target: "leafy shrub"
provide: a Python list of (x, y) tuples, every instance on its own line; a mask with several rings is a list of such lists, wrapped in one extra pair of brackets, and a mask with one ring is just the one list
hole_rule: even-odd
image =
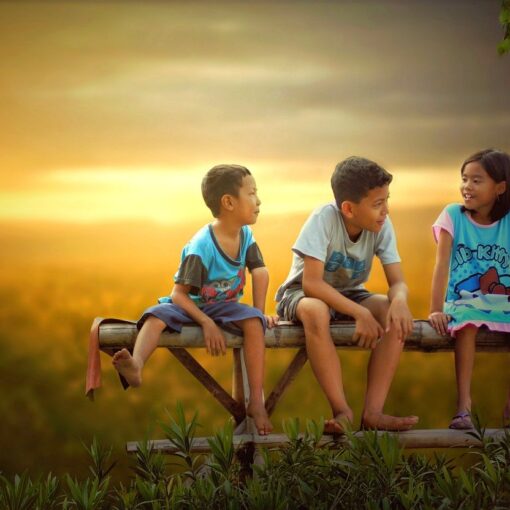
[(63, 484), (50, 474), (45, 480), (39, 479), (32, 481), (26, 473), (14, 476), (12, 481), (0, 475), (0, 508), (8, 510), (30, 510), (73, 509), (81, 510), (188, 509), (246, 509), (263, 510), (352, 508), (379, 509), (450, 509), (509, 508), (510, 502), (510, 434), (507, 430), (500, 440), (489, 439), (478, 421), (472, 434), (481, 442), (481, 447), (467, 450), (463, 457), (470, 461), (462, 466), (443, 455), (426, 456), (422, 454), (404, 452), (392, 435), (368, 431), (360, 436), (348, 431), (346, 443), (319, 447), (324, 422), (309, 422), (301, 434), (299, 419), (290, 420), (283, 425), (290, 442), (276, 449), (260, 451), (262, 463), (251, 466), (248, 477), (233, 445), (233, 426), (229, 423), (208, 440), (211, 453), (207, 455), (192, 454), (192, 445), (198, 425), (196, 413), (188, 423), (182, 407), (178, 405), (176, 418), (161, 426), (177, 451), (171, 455), (175, 462), (171, 464), (147, 442), (140, 443), (132, 465), (133, 474), (127, 486), (121, 483), (113, 488), (110, 475), (116, 464), (110, 460), (112, 451), (94, 439), (91, 446), (86, 448), (91, 461), (89, 477), (79, 481), (67, 474)]

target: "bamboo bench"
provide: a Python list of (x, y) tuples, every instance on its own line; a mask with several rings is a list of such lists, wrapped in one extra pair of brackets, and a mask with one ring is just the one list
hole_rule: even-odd
[[(272, 434), (268, 436), (259, 436), (253, 429), (251, 422), (246, 416), (246, 407), (249, 391), (243, 357), (243, 338), (225, 331), (226, 347), (233, 349), (233, 362), (232, 393), (227, 392), (214, 378), (192, 355), (187, 349), (204, 348), (201, 327), (194, 326), (184, 326), (180, 334), (165, 332), (161, 335), (159, 347), (168, 349), (172, 354), (232, 416), (236, 424), (234, 440), (234, 445), (250, 443), (257, 445), (274, 446), (284, 444), (288, 439), (283, 434)], [(304, 332), (300, 324), (281, 322), (274, 328), (266, 331), (265, 339), (267, 348), (297, 348), (297, 352), (283, 373), (266, 400), (266, 409), (270, 417), (279, 401), (307, 360)], [(410, 448), (436, 448), (476, 446), (479, 442), (468, 433), (445, 429), (429, 429), (394, 433), (402, 446)], [(95, 325), (98, 333), (99, 349), (110, 356), (122, 348), (132, 349), (137, 335), (137, 330), (134, 322), (114, 319), (96, 319)], [(412, 334), (405, 342), (404, 350), (430, 353), (452, 351), (455, 343), (452, 338), (438, 335), (426, 320), (416, 320)], [(482, 328), (477, 335), (477, 352), (510, 352), (510, 334), (490, 332)], [(338, 349), (361, 350), (352, 339), (354, 331), (354, 322), (333, 322), (330, 327), (333, 340)], [(171, 452), (175, 450), (167, 439), (151, 442), (154, 448), (163, 452)], [(206, 438), (196, 438), (193, 448), (198, 452), (207, 450)], [(487, 434), (496, 437), (505, 433), (500, 429), (487, 429)], [(128, 452), (136, 451), (138, 442), (127, 443)], [(332, 440), (324, 437), (323, 442)]]

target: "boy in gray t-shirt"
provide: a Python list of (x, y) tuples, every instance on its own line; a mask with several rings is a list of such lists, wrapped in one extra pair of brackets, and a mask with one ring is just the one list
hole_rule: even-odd
[[(383, 414), (383, 408), (399, 359), (405, 338), (412, 332), (413, 322), (407, 303), (407, 287), (404, 281), (393, 228), (388, 216), (389, 185), (392, 179), (392, 175), (375, 163), (364, 158), (352, 157), (337, 164), (331, 180), (336, 202), (317, 208), (305, 223), (293, 247), (293, 260), (289, 275), (276, 294), (278, 315), (285, 320), (297, 320), (302, 322), (305, 331), (307, 352), (313, 371), (332, 408), (333, 418), (325, 422), (325, 433), (342, 433), (347, 422), (352, 422), (353, 414), (347, 402), (343, 387), (340, 362), (330, 334), (329, 323), (331, 319), (355, 319), (354, 338), (360, 346), (373, 349), (368, 368), (366, 397), (362, 418), (362, 427), (383, 430), (408, 430), (418, 422), (417, 416), (397, 417)], [(389, 288), (387, 296), (369, 293), (363, 286), (369, 275), (374, 255), (378, 256), (382, 263)]]

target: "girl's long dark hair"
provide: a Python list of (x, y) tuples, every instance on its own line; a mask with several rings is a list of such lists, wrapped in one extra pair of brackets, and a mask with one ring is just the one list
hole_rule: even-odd
[[(506, 215), (510, 209), (510, 156), (505, 152), (494, 149), (485, 149), (472, 155), (465, 160), (461, 168), (461, 176), (467, 164), (475, 162), (478, 162), (491, 178), (497, 183), (504, 181), (506, 182), (506, 188), (505, 192), (501, 194), (494, 204), (490, 212), (490, 217), (493, 222), (497, 221)], [(464, 206), (462, 210), (467, 210)]]

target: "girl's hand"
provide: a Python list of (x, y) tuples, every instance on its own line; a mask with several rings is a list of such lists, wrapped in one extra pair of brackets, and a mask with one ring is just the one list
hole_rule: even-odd
[(224, 355), (226, 354), (226, 344), (224, 336), (221, 330), (214, 321), (210, 320), (202, 324), (204, 340), (206, 345), (206, 349), (209, 354), (213, 356)]
[(412, 315), (405, 300), (396, 298), (391, 302), (386, 319), (386, 332), (389, 332), (392, 327), (396, 330), (398, 339), (402, 344), (406, 339), (412, 333), (414, 324)]
[(279, 317), (278, 316), (264, 315), (267, 325), (268, 328), (271, 329), (277, 325), (279, 321)]
[(448, 323), (450, 319), (450, 316), (442, 312), (431, 312), (428, 318), (429, 322), (434, 329), (440, 334), (444, 336), (448, 336)]

